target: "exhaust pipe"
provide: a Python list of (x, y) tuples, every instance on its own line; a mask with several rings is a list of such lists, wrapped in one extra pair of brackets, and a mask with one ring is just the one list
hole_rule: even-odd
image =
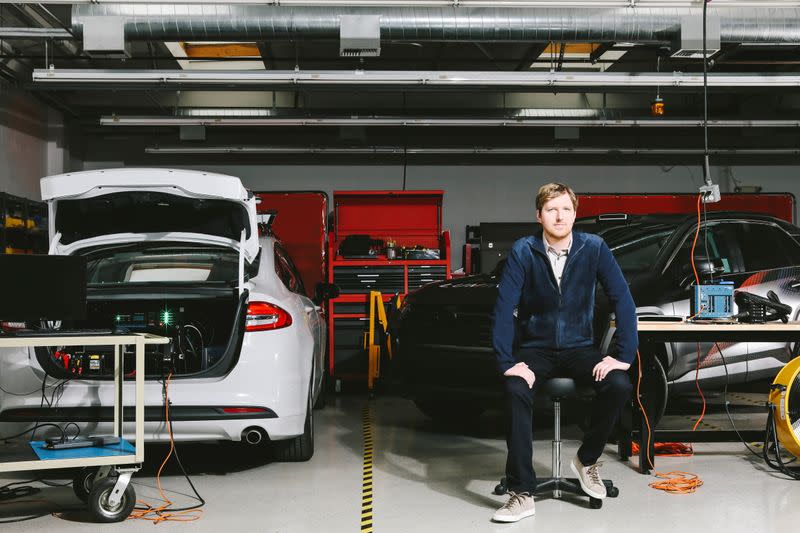
[(250, 445), (254, 446), (259, 444), (265, 439), (265, 435), (263, 429), (255, 427), (251, 427), (246, 429), (242, 431), (242, 441)]

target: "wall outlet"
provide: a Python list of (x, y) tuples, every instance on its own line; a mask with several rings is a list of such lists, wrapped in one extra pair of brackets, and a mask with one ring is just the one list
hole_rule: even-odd
[(702, 195), (702, 203), (715, 203), (721, 200), (720, 190), (718, 184), (709, 185), (702, 186), (698, 189)]

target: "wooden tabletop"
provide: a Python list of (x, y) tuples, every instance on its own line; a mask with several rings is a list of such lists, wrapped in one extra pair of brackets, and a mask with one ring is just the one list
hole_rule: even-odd
[(785, 324), (779, 321), (762, 324), (736, 323), (717, 323), (673, 322), (640, 321), (637, 324), (637, 331), (662, 331), (666, 332), (673, 331), (690, 332), (729, 331), (733, 332), (750, 331), (762, 332), (769, 331), (800, 331), (800, 322), (795, 321), (791, 321)]

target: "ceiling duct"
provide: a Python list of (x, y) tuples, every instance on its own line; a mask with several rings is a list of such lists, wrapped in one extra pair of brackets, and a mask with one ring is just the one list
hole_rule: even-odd
[(716, 17), (708, 17), (706, 27), (706, 42), (704, 50), (703, 35), (703, 20), (695, 17), (684, 17), (681, 24), (679, 45), (676, 50), (672, 53), (672, 58), (704, 60), (704, 57), (711, 57), (721, 50), (720, 33), (720, 20)]
[(341, 17), (340, 36), (340, 56), (345, 57), (375, 57), (380, 55), (380, 17), (372, 15), (345, 15)]
[[(72, 11), (72, 29), (79, 37), (92, 27), (87, 25), (94, 18), (123, 17), (125, 40), (202, 41), (339, 39), (342, 16), (379, 16), (380, 38), (384, 40), (411, 41), (523, 42), (605, 42), (672, 43), (681, 41), (681, 26), (684, 20), (702, 20), (702, 9), (698, 8), (532, 8), (412, 7), (285, 7), (251, 4), (75, 4)], [(719, 20), (720, 43), (800, 43), (800, 8), (728, 8), (708, 8), (709, 19)]]

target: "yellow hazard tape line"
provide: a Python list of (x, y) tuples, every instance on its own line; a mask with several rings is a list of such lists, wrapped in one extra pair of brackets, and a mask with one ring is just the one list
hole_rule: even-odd
[(362, 486), (362, 500), (361, 511), (360, 532), (365, 533), (369, 533), (373, 532), (373, 457), (374, 451), (373, 444), (371, 418), (368, 404), (366, 404), (362, 411), (363, 455)]

